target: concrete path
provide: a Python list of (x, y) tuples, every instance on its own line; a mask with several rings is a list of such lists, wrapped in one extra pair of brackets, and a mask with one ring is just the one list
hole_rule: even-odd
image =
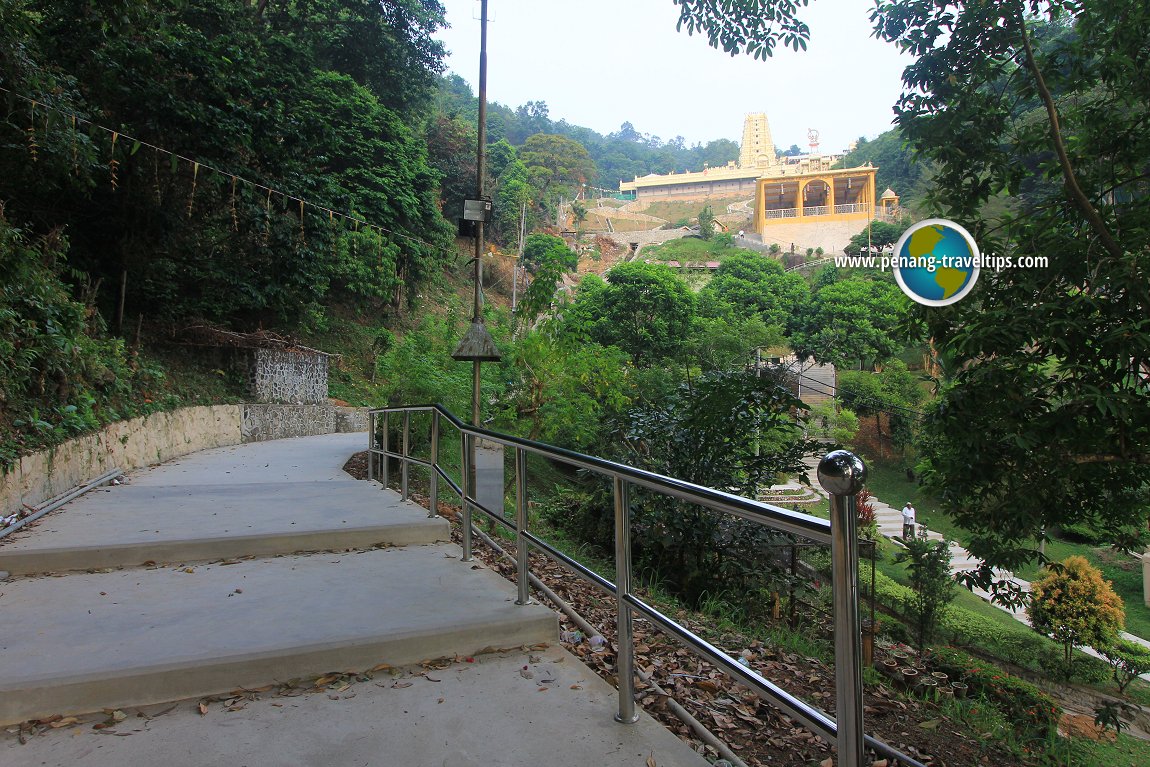
[[(521, 764), (560, 763), (642, 765), (649, 754), (668, 767), (706, 764), (686, 746), (647, 717), (636, 727), (615, 724), (615, 690), (554, 644), (559, 626), (554, 612), (539, 605), (516, 606), (514, 586), (476, 562), (461, 562), (459, 548), (446, 542), (446, 523), (375, 483), (357, 482), (342, 472), (344, 461), (366, 445), (365, 433), (259, 443), (208, 451), (135, 473), (126, 484), (84, 495), (0, 544), (0, 569), (47, 575), (14, 576), (0, 584), (0, 724), (111, 709), (125, 710), (129, 717), (114, 728), (91, 729), (107, 715), (19, 744), (12, 731), (0, 738), (0, 767), (36, 764), (292, 765)], [(199, 697), (387, 664), (399, 668), (437, 658), (476, 659), (420, 678), (418, 665), (402, 673), (412, 685), (363, 682), (346, 691), (246, 701), (242, 710), (198, 712)], [(135, 717), (136, 707), (191, 699), (161, 718)]]
[(116, 767), (154, 765), (169, 767), (330, 767), (497, 767), (553, 765), (593, 765), (597, 767), (705, 767), (709, 764), (644, 712), (637, 723), (625, 726), (612, 721), (616, 693), (581, 662), (560, 647), (484, 655), (440, 669), (384, 672), (339, 692), (324, 691), (286, 697), (267, 693), (231, 706), (213, 702), (201, 716), (197, 700), (184, 701), (166, 714), (171, 704), (126, 711), (127, 719), (112, 728), (93, 730), (92, 725), (109, 719), (104, 714), (30, 739), (22, 746), (14, 735), (0, 733), (0, 764), (4, 767)]

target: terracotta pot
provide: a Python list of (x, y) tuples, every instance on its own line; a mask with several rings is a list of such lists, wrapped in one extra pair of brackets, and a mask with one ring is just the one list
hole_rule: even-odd
[(941, 685), (945, 685), (948, 680), (948, 675), (943, 672), (936, 672), (931, 672), (931, 676)]
[(901, 667), (900, 670), (902, 677), (901, 681), (903, 686), (908, 689), (912, 687), (916, 684), (919, 675), (916, 669), (909, 667)]
[(881, 662), (879, 669), (889, 677), (894, 678), (899, 676), (899, 666), (897, 660), (893, 658), (888, 658)]
[(951, 685), (952, 690), (956, 698), (965, 698), (968, 691), (968, 685), (961, 682), (953, 682)]
[(906, 652), (895, 650), (890, 652), (891, 657), (892, 657), (901, 665), (906, 665), (909, 660), (909, 656)]

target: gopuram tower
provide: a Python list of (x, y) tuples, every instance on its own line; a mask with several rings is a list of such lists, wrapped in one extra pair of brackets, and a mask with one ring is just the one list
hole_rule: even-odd
[(745, 118), (742, 143), (740, 149), (739, 166), (744, 169), (759, 168), (768, 168), (778, 164), (776, 154), (766, 113), (748, 113)]

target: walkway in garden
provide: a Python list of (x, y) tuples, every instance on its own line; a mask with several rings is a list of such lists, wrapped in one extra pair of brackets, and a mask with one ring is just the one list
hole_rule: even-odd
[[(900, 507), (893, 507), (883, 502), (876, 496), (871, 496), (879, 532), (898, 545), (902, 545), (903, 527)], [(955, 574), (976, 568), (981, 562), (957, 542), (950, 541), (951, 571)], [(1029, 625), (1024, 607), (1009, 608), (993, 601), (991, 593), (975, 587), (974, 593), (994, 606), (1009, 613), (1019, 622)], [(1008, 571), (995, 568), (995, 578), (1013, 581), (1023, 593), (1030, 593), (1030, 582), (1017, 577)], [(823, 498), (829, 497), (817, 481), (817, 462), (808, 469), (807, 476), (813, 491)], [(919, 525), (919, 534), (930, 540), (941, 541), (946, 540), (942, 534)], [(1150, 641), (1123, 631), (1122, 638), (1150, 648)], [(1101, 657), (1093, 648), (1083, 647), (1083, 651), (1096, 657)], [(781, 487), (799, 489), (807, 489), (797, 483)], [(1150, 681), (1150, 673), (1142, 675), (1143, 679)]]

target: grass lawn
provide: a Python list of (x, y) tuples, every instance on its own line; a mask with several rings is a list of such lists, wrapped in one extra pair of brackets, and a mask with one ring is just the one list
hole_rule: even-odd
[(658, 261), (669, 261), (674, 260), (682, 262), (693, 261), (721, 261), (735, 254), (749, 252), (744, 249), (724, 244), (720, 241), (715, 239), (707, 241), (694, 237), (688, 237), (668, 241), (660, 245), (654, 245), (643, 248), (642, 257)]
[(1092, 767), (1131, 767), (1150, 764), (1150, 742), (1137, 739), (1120, 733), (1115, 742), (1098, 742), (1083, 738), (1075, 738), (1070, 741), (1071, 758), (1066, 764), (1085, 765)]
[[(1123, 599), (1126, 609), (1126, 631), (1140, 637), (1150, 639), (1150, 608), (1144, 603), (1141, 563), (1133, 558), (1107, 548), (1057, 539), (1053, 539), (1046, 544), (1045, 553), (1051, 560), (1060, 561), (1071, 555), (1082, 555), (1103, 572), (1103, 577), (1112, 582), (1115, 592)], [(868, 489), (883, 502), (897, 508), (909, 500), (916, 506), (918, 522), (962, 544), (965, 537), (964, 531), (953, 522), (949, 516), (938, 510), (940, 505), (936, 497), (916, 483), (907, 480), (904, 469), (868, 461)], [(1034, 564), (1015, 573), (1021, 578), (1031, 580), (1037, 576), (1039, 568)]]
[(673, 223), (685, 220), (696, 222), (699, 214), (706, 205), (710, 205), (715, 216), (727, 213), (727, 205), (747, 200), (746, 196), (732, 197), (718, 198), (702, 201), (681, 202), (677, 201), (654, 201), (641, 211), (636, 211), (661, 218)]
[(942, 534), (947, 538), (961, 543), (964, 537), (963, 531), (946, 514), (938, 511), (940, 504), (935, 496), (915, 482), (907, 479), (904, 469), (898, 467), (867, 460), (867, 489), (881, 501), (899, 510), (908, 501), (912, 502), (917, 512), (916, 517), (918, 523)]

